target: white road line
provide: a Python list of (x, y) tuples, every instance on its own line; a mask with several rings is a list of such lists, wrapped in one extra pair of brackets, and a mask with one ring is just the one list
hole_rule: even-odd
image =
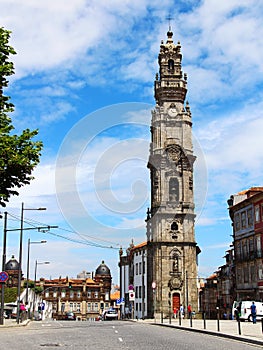
[(122, 338), (118, 338), (120, 342), (123, 342), (123, 339)]
[(116, 335), (118, 332), (116, 329), (115, 331)]

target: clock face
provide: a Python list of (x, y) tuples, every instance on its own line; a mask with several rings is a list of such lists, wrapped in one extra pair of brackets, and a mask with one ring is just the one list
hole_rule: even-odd
[(174, 107), (172, 107), (168, 109), (168, 114), (169, 116), (173, 117), (177, 115), (177, 109)]

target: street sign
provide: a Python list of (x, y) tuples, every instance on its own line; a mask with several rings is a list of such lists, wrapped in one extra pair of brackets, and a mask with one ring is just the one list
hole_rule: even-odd
[(0, 272), (0, 282), (4, 283), (5, 282), (7, 281), (9, 276), (7, 272), (3, 271), (4, 272)]
[(125, 304), (125, 299), (123, 298), (119, 298), (121, 299), (117, 299), (116, 303), (117, 305), (121, 305)]
[(130, 289), (129, 294), (129, 301), (134, 301), (135, 299), (135, 295), (134, 291), (131, 291)]
[(130, 290), (128, 291), (134, 290), (134, 286), (133, 285), (129, 285), (128, 289)]

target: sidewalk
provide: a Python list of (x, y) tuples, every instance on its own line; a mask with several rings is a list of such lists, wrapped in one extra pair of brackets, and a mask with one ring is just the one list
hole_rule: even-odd
[(16, 319), (4, 319), (4, 324), (2, 325), (0, 325), (0, 332), (2, 328), (16, 327), (25, 326), (31, 321), (28, 319), (24, 321), (21, 323), (22, 322), (17, 323)]
[(164, 319), (162, 324), (160, 319), (152, 320), (145, 320), (140, 322), (152, 323), (152, 325), (172, 327), (178, 329), (203, 333), (209, 334), (217, 336), (222, 337), (243, 341), (254, 344), (263, 345), (263, 340), (262, 325), (261, 320), (255, 324), (251, 322), (240, 322), (240, 326), (241, 336), (239, 333), (238, 323), (234, 320), (219, 320), (219, 331), (218, 328), (218, 320), (206, 320), (204, 325), (204, 320), (196, 319), (192, 319), (192, 327), (189, 319), (181, 319), (181, 326), (179, 319), (171, 319), (171, 325), (169, 319)]

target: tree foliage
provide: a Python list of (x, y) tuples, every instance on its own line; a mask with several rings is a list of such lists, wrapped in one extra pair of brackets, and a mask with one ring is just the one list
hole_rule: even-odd
[(9, 45), (10, 32), (2, 27), (0, 27), (0, 206), (6, 206), (6, 202), (9, 201), (10, 196), (19, 194), (17, 189), (29, 183), (33, 178), (32, 174), (33, 170), (40, 160), (40, 153), (43, 146), (41, 141), (33, 141), (33, 138), (38, 134), (38, 130), (34, 130), (24, 129), (20, 135), (15, 134), (11, 118), (9, 114), (14, 111), (14, 106), (10, 101), (10, 97), (4, 95), (4, 88), (7, 88), (9, 82), (7, 78), (14, 74), (14, 64), (9, 60), (9, 56), (16, 54), (14, 48)]

